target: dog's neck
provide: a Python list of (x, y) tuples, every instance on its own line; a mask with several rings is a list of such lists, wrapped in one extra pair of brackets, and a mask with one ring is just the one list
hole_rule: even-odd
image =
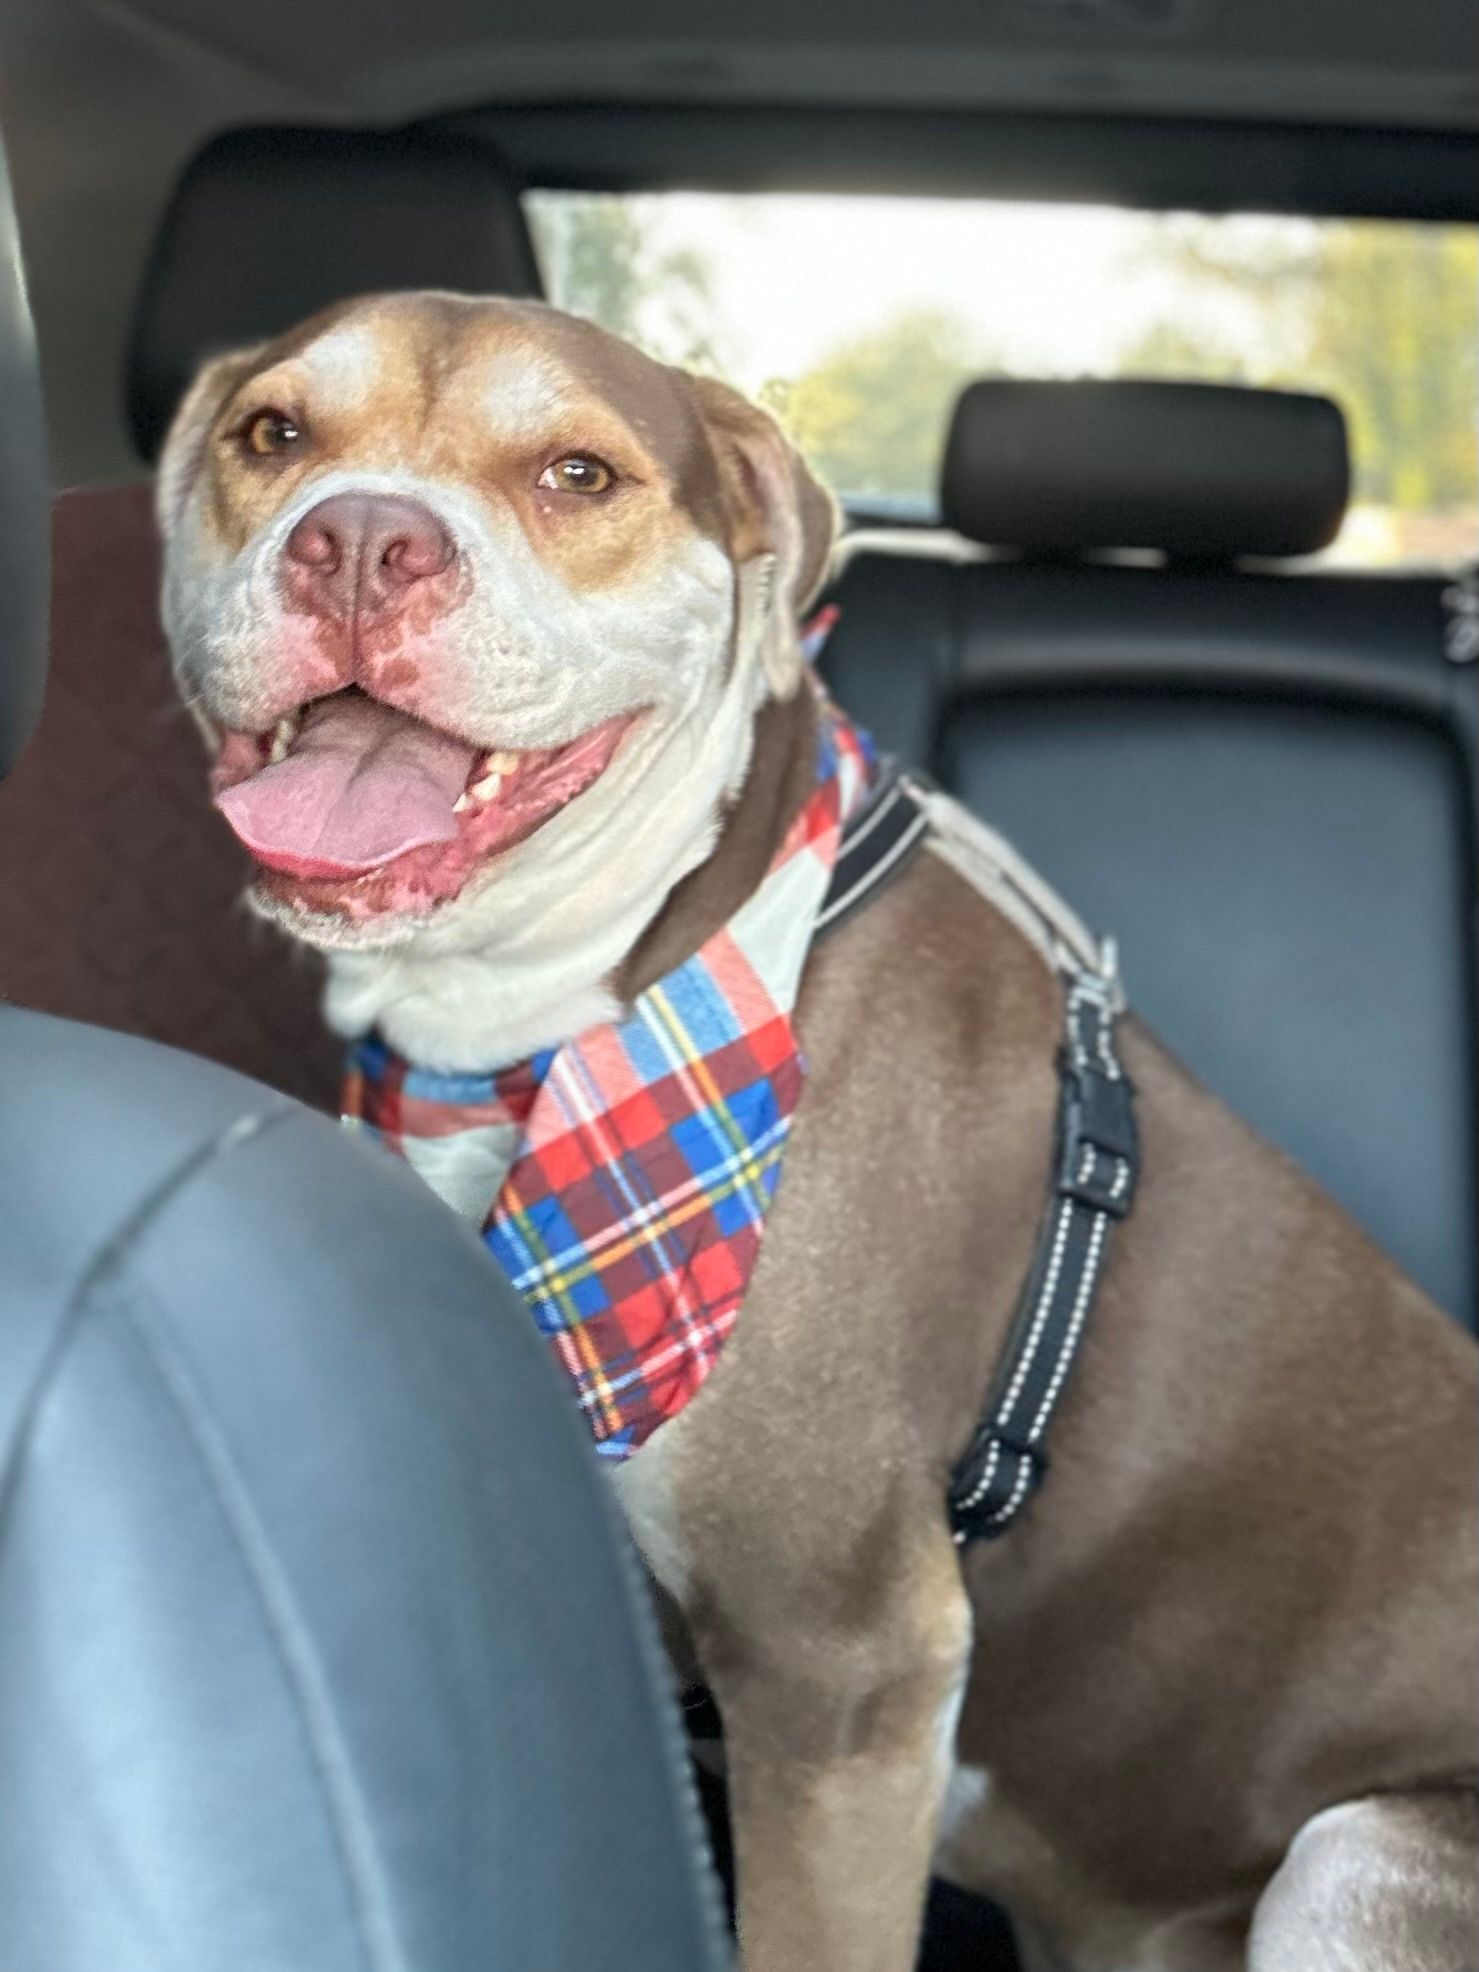
[[(803, 685), (784, 701), (767, 700), (755, 715), (747, 769), (738, 792), (712, 814), (695, 845), (697, 856), (669, 887), (644, 904), (642, 896), (604, 922), (601, 933), (575, 949), (557, 945), (545, 960), (526, 952), (506, 955), (497, 941), (464, 950), (331, 953), (325, 1005), (330, 1024), (349, 1037), (377, 1025), (392, 1047), (421, 1067), (476, 1072), (505, 1064), (621, 1017), (638, 994), (696, 952), (758, 887), (814, 782), (818, 715), (814, 695)], [(609, 870), (609, 884), (622, 885), (620, 864)]]
[(710, 856), (678, 883), (611, 978), (612, 992), (622, 1007), (698, 951), (738, 910), (764, 879), (791, 825), (815, 785), (817, 749), (817, 705), (814, 693), (803, 684), (786, 702), (768, 700), (757, 715), (751, 765), (741, 789), (722, 822), (720, 836)]

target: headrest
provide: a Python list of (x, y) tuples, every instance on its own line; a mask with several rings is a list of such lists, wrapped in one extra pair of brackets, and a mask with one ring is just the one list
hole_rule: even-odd
[(1044, 553), (1137, 548), (1163, 551), (1169, 558), (1222, 562), (1245, 556), (1290, 557), (1315, 552), (1335, 539), (1350, 491), (1345, 420), (1336, 404), (1320, 396), (1218, 385), (1129, 381), (999, 381), (974, 382), (962, 395), (954, 412), (943, 469), (941, 503), (946, 523), (977, 542)]
[(497, 157), (479, 143), (422, 133), (272, 129), (235, 131), (212, 142), (192, 161), (166, 213), (140, 296), (129, 364), (129, 419), (135, 442), (146, 459), (156, 457), (175, 407), (202, 359), (272, 336), (338, 300), (366, 292), (423, 287), (527, 296), (541, 293), (538, 267), (514, 182)]
[(49, 471), (33, 330), (24, 284), (18, 236), (4, 149), (0, 144), (0, 777), (12, 766), (36, 727), (43, 693), (46, 656), (49, 550)]

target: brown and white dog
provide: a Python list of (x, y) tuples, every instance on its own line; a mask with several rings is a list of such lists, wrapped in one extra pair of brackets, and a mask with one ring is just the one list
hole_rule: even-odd
[[(809, 960), (797, 1015), (811, 1070), (761, 1261), (732, 1342), (701, 1394), (618, 1475), (635, 1536), (681, 1616), (725, 1719), (748, 1972), (906, 1972), (930, 1865), (1007, 1903), (1037, 1963), (1132, 1972), (1460, 1972), (1479, 1963), (1479, 1540), (1476, 1536), (1476, 1351), (1300, 1173), (1207, 1096), (1131, 1021), (1123, 1047), (1139, 1091), (1146, 1176), (1119, 1241), (1055, 1435), (1051, 1482), (1008, 1538), (956, 1554), (941, 1503), (1004, 1341), (1047, 1188), (1061, 991), (1039, 948), (950, 855), (928, 855)], [(181, 687), (208, 735), (239, 834), (261, 826), (252, 780), (272, 755), (320, 753), (312, 774), (358, 780), (332, 842), (278, 813), (255, 907), (329, 955), (328, 1019), (433, 1068), (487, 1068), (605, 1021), (723, 925), (759, 882), (812, 777), (815, 713), (792, 626), (830, 551), (832, 507), (770, 420), (724, 388), (659, 365), (596, 329), (537, 305), (426, 295), (360, 301), (204, 370), (177, 416), (159, 476), (167, 625)]]

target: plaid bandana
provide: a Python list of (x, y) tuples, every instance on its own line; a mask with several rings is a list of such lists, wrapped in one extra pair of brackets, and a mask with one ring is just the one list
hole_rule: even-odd
[(641, 994), (627, 1016), (491, 1075), (447, 1075), (414, 1069), (372, 1037), (351, 1050), (344, 1115), (407, 1159), (448, 1204), (480, 1226), (489, 1248), (525, 1299), (574, 1390), (602, 1457), (623, 1460), (684, 1406), (712, 1369), (733, 1325), (754, 1267), (805, 1070), (790, 1019), (817, 914), (828, 888), (843, 824), (865, 794), (875, 761), (870, 741), (822, 699), (818, 779), (758, 891), (695, 955)]

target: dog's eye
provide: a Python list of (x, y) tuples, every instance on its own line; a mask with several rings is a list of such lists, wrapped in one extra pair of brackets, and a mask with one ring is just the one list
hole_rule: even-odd
[(539, 484), (551, 490), (580, 494), (597, 494), (605, 491), (614, 483), (615, 473), (602, 460), (590, 455), (570, 455), (555, 462), (541, 474)]
[(242, 429), (241, 436), (244, 447), (254, 455), (264, 457), (281, 453), (301, 441), (302, 430), (299, 424), (287, 414), (274, 410), (263, 410), (253, 415)]

